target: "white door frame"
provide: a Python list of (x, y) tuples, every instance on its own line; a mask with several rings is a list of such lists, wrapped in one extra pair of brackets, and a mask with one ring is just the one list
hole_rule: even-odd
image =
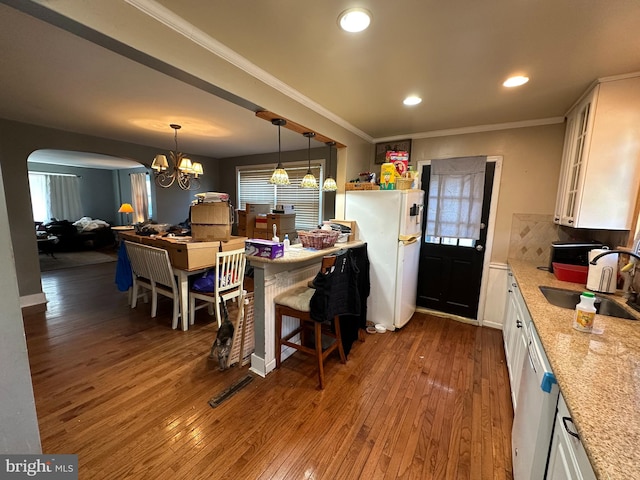
[[(477, 319), (478, 325), (482, 326), (483, 324), (489, 277), (489, 268), (491, 261), (491, 256), (495, 231), (495, 222), (497, 215), (497, 208), (502, 165), (503, 158), (500, 154), (496, 156), (487, 156), (487, 162), (495, 162), (495, 167), (490, 208), (484, 257), (482, 271), (482, 278), (479, 299)], [(417, 164), (417, 171), (421, 174), (424, 166), (431, 164), (431, 160), (420, 160)], [(468, 320), (475, 324), (473, 318)]]

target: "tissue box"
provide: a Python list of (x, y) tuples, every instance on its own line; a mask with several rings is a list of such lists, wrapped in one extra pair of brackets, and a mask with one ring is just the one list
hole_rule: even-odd
[(283, 243), (275, 242), (270, 240), (252, 239), (248, 239), (245, 243), (245, 254), (248, 256), (255, 256), (263, 258), (274, 259), (279, 258), (284, 256), (284, 247)]

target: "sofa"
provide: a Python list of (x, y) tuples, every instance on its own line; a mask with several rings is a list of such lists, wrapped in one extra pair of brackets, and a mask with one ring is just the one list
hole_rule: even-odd
[(100, 220), (95, 220), (84, 218), (73, 223), (67, 220), (54, 220), (42, 226), (47, 234), (55, 236), (58, 240), (53, 247), (53, 251), (68, 251), (91, 250), (109, 247), (115, 245), (115, 238), (109, 224)]

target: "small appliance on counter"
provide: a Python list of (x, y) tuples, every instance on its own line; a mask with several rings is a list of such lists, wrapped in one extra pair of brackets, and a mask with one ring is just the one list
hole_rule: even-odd
[(588, 266), (590, 260), (588, 259), (589, 251), (598, 248), (602, 248), (604, 244), (595, 241), (589, 242), (567, 241), (556, 241), (551, 244), (549, 267), (549, 272), (554, 273), (553, 263)]
[[(618, 257), (618, 253), (611, 253), (598, 259), (595, 265), (590, 263), (588, 273), (587, 282), (586, 286), (588, 290), (605, 293), (615, 293), (617, 283)], [(592, 261), (596, 256), (609, 251), (606, 247), (602, 249), (594, 249), (589, 252), (589, 261)]]

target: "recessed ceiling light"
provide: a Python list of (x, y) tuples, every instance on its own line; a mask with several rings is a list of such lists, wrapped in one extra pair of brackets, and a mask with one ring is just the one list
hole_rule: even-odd
[(405, 106), (406, 105), (411, 106), (416, 105), (422, 102), (422, 100), (420, 97), (414, 96), (407, 96), (409, 97), (405, 98), (403, 102)]
[(361, 8), (350, 8), (341, 13), (338, 18), (338, 23), (343, 30), (353, 33), (360, 32), (366, 29), (369, 25), (371, 21), (371, 14), (368, 10)]
[(529, 78), (525, 76), (515, 76), (508, 78), (503, 84), (503, 86), (508, 87), (515, 87), (520, 86), (526, 84), (529, 80)]

